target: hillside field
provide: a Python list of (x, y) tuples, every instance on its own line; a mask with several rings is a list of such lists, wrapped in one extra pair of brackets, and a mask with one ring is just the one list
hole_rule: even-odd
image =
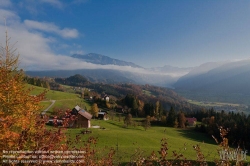
[[(141, 126), (130, 126), (127, 128), (124, 127), (123, 120), (119, 121), (117, 117), (117, 119), (105, 121), (101, 120), (92, 120), (91, 123), (92, 126), (99, 126), (105, 129), (95, 128), (89, 128), (93, 132), (89, 134), (81, 134), (81, 131), (86, 129), (67, 129), (67, 134), (68, 138), (74, 139), (77, 135), (81, 135), (81, 141), (85, 141), (88, 137), (92, 136), (98, 138), (97, 147), (96, 146), (97, 151), (100, 156), (105, 156), (108, 152), (108, 150), (112, 147), (116, 150), (116, 154), (115, 159), (120, 162), (125, 163), (130, 162), (132, 159), (137, 158), (136, 150), (138, 149), (142, 152), (143, 156), (148, 157), (153, 150), (157, 155), (161, 145), (160, 142), (162, 138), (166, 138), (169, 146), (168, 159), (172, 159), (172, 151), (176, 150), (179, 154), (181, 153), (189, 160), (196, 160), (196, 154), (193, 148), (194, 145), (198, 145), (202, 148), (202, 152), (205, 156), (207, 161), (214, 161), (214, 159), (219, 159), (219, 156), (217, 152), (218, 145), (216, 145), (214, 140), (206, 135), (189, 129), (179, 129), (164, 127), (153, 126), (145, 131), (145, 129)], [(80, 143), (78, 146), (79, 147), (84, 143)], [(250, 161), (250, 157), (248, 155), (248, 161)]]
[[(105, 156), (108, 152), (110, 148), (114, 148), (116, 150), (115, 159), (116, 162), (127, 163), (137, 158), (138, 153), (136, 153), (137, 149), (143, 156), (148, 157), (153, 150), (158, 155), (161, 145), (161, 139), (166, 138), (169, 146), (168, 159), (172, 159), (172, 151), (176, 150), (178, 154), (182, 153), (188, 160), (196, 160), (196, 154), (193, 148), (194, 145), (200, 145), (202, 152), (205, 156), (207, 161), (212, 161), (219, 158), (217, 151), (218, 146), (213, 139), (204, 134), (196, 132), (191, 129), (178, 129), (166, 127), (154, 126), (146, 130), (137, 122), (135, 126), (124, 127), (123, 117), (120, 118), (116, 117), (112, 120), (105, 121), (92, 119), (90, 124), (93, 126), (99, 126), (102, 128), (89, 128), (93, 132), (89, 134), (82, 134), (81, 131), (86, 129), (66, 129), (65, 131), (68, 139), (74, 140), (77, 134), (81, 136), (80, 144), (73, 144), (77, 147), (83, 146), (84, 142), (91, 136), (97, 138), (98, 140), (96, 147), (97, 152), (99, 157)], [(91, 105), (82, 99), (76, 94), (50, 90), (48, 90), (45, 96), (46, 96), (45, 100), (40, 103), (42, 107), (41, 111), (49, 107), (51, 103), (51, 100), (55, 100), (55, 104), (48, 110), (47, 114), (51, 113), (55, 107), (60, 108), (67, 108), (72, 109), (77, 104), (90, 110)], [(44, 88), (28, 85), (28, 87), (32, 87), (31, 95), (36, 95), (44, 91)], [(246, 160), (250, 161), (249, 155)]]
[(51, 102), (51, 100), (55, 100), (55, 104), (49, 109), (47, 113), (50, 114), (53, 110), (54, 108), (71, 109), (75, 107), (77, 105), (81, 106), (83, 108), (87, 107), (87, 111), (91, 107), (89, 103), (85, 102), (84, 100), (80, 98), (78, 94), (64, 92), (52, 90), (50, 90), (40, 87), (29, 85), (26, 86), (33, 89), (32, 90), (30, 93), (32, 95), (36, 95), (41, 93), (45, 90), (47, 91), (45, 95), (45, 100), (44, 100), (40, 103), (42, 107), (41, 110), (42, 111), (50, 106)]

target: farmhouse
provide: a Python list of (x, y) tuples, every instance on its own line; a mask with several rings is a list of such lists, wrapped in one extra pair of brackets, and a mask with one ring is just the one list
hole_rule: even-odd
[(195, 126), (197, 121), (197, 119), (193, 117), (194, 118), (186, 118), (186, 120), (189, 126)]
[(101, 99), (107, 101), (105, 102), (109, 102), (109, 96), (106, 94), (101, 94)]
[(72, 109), (71, 114), (76, 116), (76, 120), (72, 121), (69, 125), (70, 127), (77, 128), (90, 128), (91, 126), (91, 121), (90, 121), (92, 117), (92, 115), (83, 109), (81, 109), (78, 105), (76, 106)]

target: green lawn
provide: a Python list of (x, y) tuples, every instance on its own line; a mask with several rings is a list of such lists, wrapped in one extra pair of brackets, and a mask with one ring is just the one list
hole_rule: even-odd
[[(90, 134), (80, 134), (83, 129), (68, 129), (67, 134), (69, 138), (74, 138), (77, 134), (81, 135), (82, 141), (86, 140), (89, 136), (93, 136), (98, 138), (97, 149), (100, 155), (106, 154), (111, 146), (117, 150), (116, 159), (122, 162), (129, 162), (131, 158), (135, 157), (135, 149), (140, 148), (144, 155), (147, 156), (153, 151), (157, 153), (160, 149), (160, 142), (162, 138), (167, 138), (169, 147), (168, 155), (170, 160), (172, 157), (172, 151), (175, 150), (179, 152), (179, 153), (183, 153), (186, 158), (192, 160), (196, 160), (196, 154), (194, 150), (193, 151), (193, 146), (198, 144), (201, 148), (203, 153), (208, 161), (213, 161), (216, 157), (218, 160), (219, 156), (216, 150), (218, 147), (213, 139), (208, 138), (205, 134), (194, 132), (196, 131), (186, 129), (186, 130), (177, 129), (165, 127), (156, 127), (154, 126), (145, 131), (144, 127), (138, 126), (135, 127), (131, 126), (125, 129), (123, 126), (123, 122), (115, 121), (107, 120), (109, 121), (96, 120), (92, 120), (91, 123), (92, 126), (96, 125), (106, 128), (102, 129), (91, 128), (92, 133)], [(248, 157), (248, 162), (250, 159), (250, 157)]]
[(79, 98), (79, 95), (78, 94), (70, 93), (62, 92), (60, 91), (50, 90), (40, 87), (34, 86), (28, 85), (33, 88), (31, 92), (31, 95), (36, 95), (41, 93), (45, 90), (47, 90), (47, 92), (45, 96), (46, 98), (44, 99), (49, 100), (55, 100), (70, 99), (74, 99)]
[(45, 95), (45, 100), (40, 103), (42, 105), (42, 109), (41, 110), (48, 108), (51, 103), (50, 99), (51, 100), (56, 100), (55, 104), (49, 109), (47, 113), (50, 114), (53, 110), (54, 108), (71, 109), (78, 105), (83, 108), (85, 108), (85, 107), (89, 110), (91, 106), (90, 107), (90, 103), (87, 102), (82, 99), (81, 99), (79, 95), (74, 93), (70, 93), (58, 91), (50, 90), (40, 87), (29, 85), (26, 86), (32, 88), (31, 95), (36, 95), (41, 93), (45, 90), (47, 91)]
[(41, 111), (47, 108), (51, 105), (51, 102), (49, 101), (43, 101), (39, 103), (41, 104), (39, 105), (43, 106), (41, 107)]
[(230, 103), (216, 102), (205, 102), (192, 100), (188, 100), (189, 103), (201, 106), (209, 107), (220, 106), (229, 106), (230, 105), (231, 106), (238, 107), (241, 105), (239, 104)]
[[(83, 135), (80, 131), (84, 129), (67, 129), (66, 132), (68, 138), (74, 138), (80, 133), (82, 142), (78, 146), (83, 146), (83, 141), (87, 140), (88, 137), (91, 136), (98, 138), (97, 149), (100, 156), (107, 154), (110, 148), (112, 147), (116, 149), (116, 154), (115, 159), (120, 162), (129, 162), (132, 158), (136, 157), (135, 153), (138, 148), (142, 151), (144, 156), (147, 157), (153, 151), (157, 153), (160, 149), (160, 142), (162, 138), (167, 138), (169, 147), (168, 155), (170, 160), (172, 157), (172, 151), (175, 150), (184, 155), (187, 159), (192, 160), (196, 160), (196, 155), (193, 149), (193, 145), (200, 145), (203, 153), (208, 161), (213, 161), (216, 157), (218, 160), (219, 156), (216, 150), (218, 147), (215, 142), (212, 138), (208, 138), (205, 134), (199, 133), (192, 130), (184, 130), (165, 127), (158, 127), (154, 126), (145, 131), (145, 129), (141, 126), (130, 126), (127, 128), (124, 127), (122, 117), (120, 123), (117, 116), (114, 120), (102, 121), (104, 120), (91, 120), (91, 125), (93, 126), (97, 125), (106, 129), (91, 128), (92, 133)], [(50, 90), (46, 94), (46, 99), (41, 102), (42, 110), (46, 109), (51, 104), (51, 100), (57, 100), (53, 106), (47, 113), (50, 114), (55, 107), (67, 109), (67, 108), (71, 109), (77, 104), (83, 108), (87, 107), (88, 111), (90, 108), (92, 103), (87, 102), (82, 99), (80, 99), (79, 95), (72, 93), (68, 93)], [(33, 86), (34, 89), (31, 91), (31, 95), (36, 95), (44, 91), (44, 88)], [(248, 161), (250, 161), (250, 157), (248, 156)]]

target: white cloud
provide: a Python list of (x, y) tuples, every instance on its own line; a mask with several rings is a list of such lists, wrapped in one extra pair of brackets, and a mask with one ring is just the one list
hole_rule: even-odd
[(0, 0), (0, 7), (8, 7), (12, 5), (11, 1), (9, 0)]
[(1, 15), (0, 19), (0, 23), (2, 24), (5, 23), (5, 19), (7, 22), (12, 22), (12, 23), (20, 20), (20, 17), (15, 13), (11, 11), (3, 9), (0, 9), (0, 17)]
[(65, 29), (63, 29), (59, 31), (61, 35), (62, 36), (66, 38), (75, 38), (79, 36), (77, 35), (79, 35), (77, 30), (75, 29), (63, 28)]
[(29, 20), (25, 20), (24, 23), (28, 29), (32, 29), (37, 30), (48, 32), (55, 33), (65, 38), (77, 38), (79, 35), (78, 31), (75, 29), (71, 29), (67, 28), (61, 29), (53, 23), (41, 22)]
[[(51, 48), (51, 44), (58, 42), (55, 38), (49, 37), (45, 37), (42, 32), (47, 32), (56, 33), (61, 36), (66, 37), (77, 37), (78, 35), (77, 30), (65, 28), (60, 28), (53, 23), (45, 23), (36, 21), (28, 20), (21, 22), (19, 16), (15, 13), (9, 10), (0, 10), (0, 14), (5, 14), (7, 21), (7, 25), (9, 37), (11, 37), (11, 43), (15, 43), (17, 41), (16, 45), (14, 47), (18, 49), (16, 53), (20, 53), (20, 67), (26, 70), (57, 70), (62, 69), (66, 70), (81, 69), (112, 69), (116, 70), (125, 71), (142, 74), (156, 74), (156, 72), (145, 69), (139, 68), (135, 68), (128, 66), (104, 65), (93, 64), (82, 61), (78, 59), (63, 55), (56, 54)], [(5, 42), (5, 33), (6, 28), (4, 22), (0, 22), (0, 42), (3, 47)], [(79, 53), (83, 54), (82, 48), (77, 44), (72, 43), (72, 46), (78, 49), (73, 53)], [(159, 73), (162, 75), (166, 75), (170, 76), (175, 77), (180, 75), (180, 73), (176, 73)], [(69, 44), (62, 44), (61, 47), (66, 47), (70, 48)], [(33, 31), (38, 30), (40, 31)]]
[(23, 10), (29, 11), (28, 12), (32, 15), (36, 15), (45, 14), (46, 16), (46, 13), (44, 9), (49, 5), (55, 7), (53, 8), (61, 9), (65, 9), (63, 8), (67, 6), (61, 1), (59, 0), (20, 0), (22, 1), (15, 2), (15, 6), (17, 6)]

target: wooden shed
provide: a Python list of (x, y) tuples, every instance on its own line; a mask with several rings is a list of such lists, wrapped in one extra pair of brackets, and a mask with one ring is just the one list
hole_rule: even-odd
[(90, 128), (91, 126), (91, 121), (90, 121), (92, 117), (92, 115), (83, 109), (82, 109), (77, 105), (76, 107), (72, 109), (71, 114), (76, 116), (77, 117), (75, 121), (71, 123), (70, 127), (77, 128)]
[(103, 120), (109, 120), (109, 118), (107, 114), (107, 112), (98, 112), (98, 119)]

